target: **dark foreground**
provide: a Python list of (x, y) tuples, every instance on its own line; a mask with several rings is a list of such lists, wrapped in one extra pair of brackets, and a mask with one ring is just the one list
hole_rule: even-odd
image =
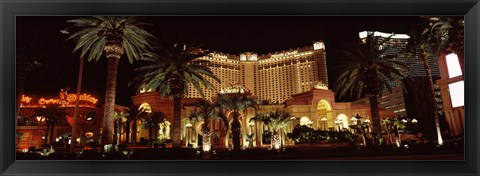
[(420, 146), (408, 148), (399, 148), (384, 146), (386, 147), (364, 148), (285, 148), (280, 151), (261, 148), (247, 149), (238, 151), (234, 151), (223, 149), (212, 150), (211, 152), (202, 152), (198, 149), (186, 148), (175, 149), (169, 148), (131, 148), (121, 151), (102, 153), (95, 150), (86, 150), (76, 153), (55, 152), (47, 155), (40, 152), (26, 152), (28, 153), (17, 152), (17, 160), (464, 160), (464, 156), (463, 147), (453, 146)]

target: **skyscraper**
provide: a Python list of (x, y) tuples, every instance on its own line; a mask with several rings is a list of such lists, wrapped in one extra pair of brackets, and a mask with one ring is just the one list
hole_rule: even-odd
[[(221, 80), (220, 84), (210, 79), (216, 89), (204, 89), (205, 97), (207, 99), (215, 96), (222, 88), (230, 85), (239, 84), (250, 90), (253, 95), (257, 96), (259, 100), (266, 100), (275, 103), (282, 103), (287, 99), (291, 97), (291, 95), (308, 91), (319, 81), (328, 85), (325, 45), (322, 41), (318, 41), (309, 46), (260, 55), (250, 52), (245, 52), (238, 55), (233, 55), (216, 52), (207, 57), (199, 58), (208, 60), (211, 62), (209, 66), (214, 74)], [(187, 97), (192, 98), (201, 98), (201, 95), (194, 89), (190, 87)]]
[[(380, 45), (380, 50), (384, 48), (388, 49), (385, 54), (392, 55), (396, 55), (395, 60), (401, 61), (407, 65), (409, 69), (409, 75), (407, 76), (414, 77), (419, 77), (426, 76), (425, 70), (421, 59), (418, 53), (410, 54), (406, 52), (406, 50), (410, 36), (406, 34), (398, 34), (390, 33), (392, 34), (376, 31), (363, 31), (359, 33), (359, 39), (364, 40), (368, 35), (373, 34), (374, 37), (378, 37), (380, 42), (384, 42), (383, 44), (387, 46)], [(440, 75), (438, 64), (438, 62), (435, 55), (430, 52), (429, 59), (429, 63), (433, 77), (439, 77)], [(400, 85), (401, 84), (393, 81), (391, 86), (392, 88)]]

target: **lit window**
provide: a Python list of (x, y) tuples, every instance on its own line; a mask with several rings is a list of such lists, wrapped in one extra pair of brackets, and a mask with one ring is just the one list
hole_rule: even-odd
[(448, 55), (447, 54), (446, 59), (448, 70), (449, 78), (451, 78), (462, 75), (462, 71), (461, 70), (459, 61), (457, 55), (453, 53), (452, 53)]
[(452, 107), (457, 107), (464, 106), (464, 81), (461, 81), (457, 82), (450, 84), (449, 85), (450, 96), (452, 104)]

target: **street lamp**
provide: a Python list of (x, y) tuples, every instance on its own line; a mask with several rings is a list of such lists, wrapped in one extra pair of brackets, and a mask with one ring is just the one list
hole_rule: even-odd
[(327, 119), (326, 117), (322, 117), (321, 120), (323, 124), (323, 130), (326, 131), (326, 127)]
[(412, 119), (412, 121), (411, 122), (415, 124), (418, 122), (416, 119)]

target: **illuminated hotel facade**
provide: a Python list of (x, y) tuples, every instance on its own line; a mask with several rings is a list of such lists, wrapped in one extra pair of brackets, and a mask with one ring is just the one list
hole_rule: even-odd
[[(282, 145), (295, 145), (294, 141), (287, 138), (286, 134), (291, 133), (296, 125), (309, 125), (312, 129), (338, 131), (350, 130), (349, 126), (356, 122), (351, 119), (359, 114), (365, 120), (371, 120), (371, 114), (369, 105), (355, 105), (350, 102), (335, 102), (335, 93), (328, 89), (328, 82), (325, 49), (324, 43), (320, 41), (310, 46), (273, 53), (259, 55), (250, 52), (242, 53), (238, 56), (220, 53), (213, 53), (208, 57), (198, 58), (211, 61), (210, 65), (211, 71), (223, 82), (219, 84), (210, 79), (215, 86), (214, 90), (204, 89), (206, 99), (213, 100), (220, 94), (225, 94), (238, 92), (245, 93), (259, 101), (266, 100), (272, 102), (267, 104), (260, 104), (257, 109), (250, 108), (240, 113), (241, 133), (241, 139), (242, 147), (248, 147), (251, 141), (254, 147), (271, 147), (264, 142), (263, 134), (269, 129), (260, 121), (250, 125), (250, 120), (255, 114), (280, 110), (289, 111), (297, 120), (281, 130)], [(183, 108), (181, 116), (182, 140), (185, 146), (197, 147), (202, 144), (199, 135), (203, 122), (190, 122), (189, 116), (195, 108), (193, 104), (201, 98), (200, 94), (189, 86), (188, 96), (182, 100)], [(159, 111), (165, 114), (168, 122), (173, 122), (173, 100), (167, 97), (163, 98), (158, 92), (142, 90), (132, 97), (134, 103), (155, 112)], [(212, 132), (212, 148), (227, 148), (231, 147), (230, 131), (226, 132), (222, 130), (224, 124), (219, 120), (213, 120), (209, 125)], [(393, 111), (380, 108), (380, 118), (394, 117)], [(232, 113), (226, 112), (228, 122), (232, 121)], [(254, 134), (253, 139), (249, 139), (248, 134)]]
[[(216, 82), (209, 78), (209, 81), (213, 83), (214, 90), (204, 89), (205, 98), (210, 99), (215, 96), (223, 87), (240, 84), (246, 87), (255, 96), (260, 100), (266, 100), (275, 104), (279, 104), (290, 98), (292, 94), (296, 94), (310, 90), (315, 83), (320, 82), (328, 84), (325, 46), (322, 41), (318, 41), (309, 46), (278, 52), (259, 55), (256, 53), (246, 52), (239, 55), (233, 55), (221, 53), (214, 53), (207, 57), (199, 58), (211, 61), (209, 69), (220, 79), (221, 84)], [(193, 85), (189, 85), (188, 98), (201, 98), (201, 96), (193, 87)]]

